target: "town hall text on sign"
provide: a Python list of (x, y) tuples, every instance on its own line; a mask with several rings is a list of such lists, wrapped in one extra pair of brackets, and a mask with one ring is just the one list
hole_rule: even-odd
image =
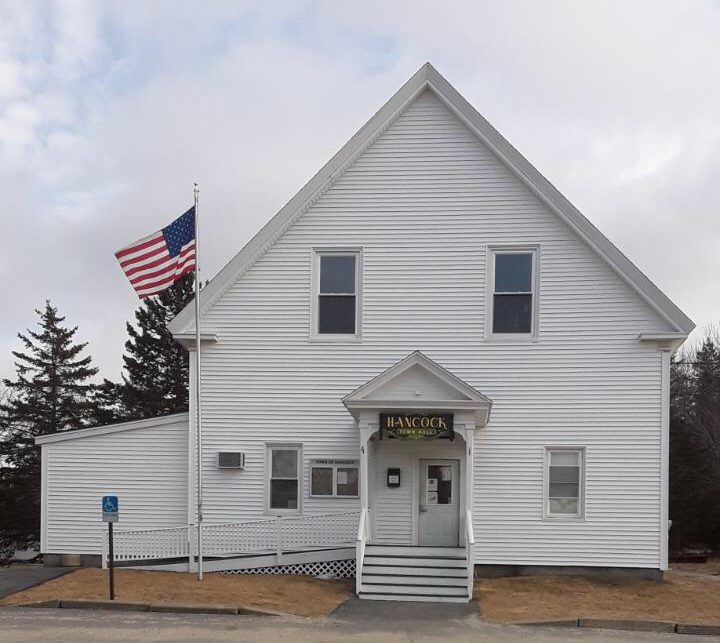
[(432, 439), (454, 439), (453, 414), (391, 414), (381, 413), (379, 417), (380, 423), (380, 438), (415, 440)]

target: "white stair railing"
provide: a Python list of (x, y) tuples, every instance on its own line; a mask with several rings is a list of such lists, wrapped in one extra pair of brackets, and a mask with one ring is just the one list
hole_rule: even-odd
[(473, 595), (474, 587), (474, 551), (475, 541), (472, 517), (471, 511), (467, 509), (465, 518), (466, 534), (466, 550), (467, 572), (467, 581), (468, 597), (471, 601)]
[(370, 531), (370, 515), (368, 509), (362, 509), (358, 523), (356, 542), (356, 594), (360, 594), (362, 590), (362, 573), (365, 551)]

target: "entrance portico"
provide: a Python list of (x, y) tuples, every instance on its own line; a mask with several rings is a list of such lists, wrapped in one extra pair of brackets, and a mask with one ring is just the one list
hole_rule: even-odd
[(465, 546), (471, 513), (473, 482), (473, 439), (475, 431), (487, 424), (492, 401), (420, 352), (416, 351), (348, 395), (343, 402), (356, 419), (360, 438), (360, 499), (366, 522), (368, 543), (380, 545), (413, 546)]

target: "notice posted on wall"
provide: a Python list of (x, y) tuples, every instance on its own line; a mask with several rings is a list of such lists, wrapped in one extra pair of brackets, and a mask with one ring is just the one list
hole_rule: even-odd
[(348, 473), (345, 471), (338, 471), (337, 474), (337, 484), (341, 485), (345, 485), (348, 484)]

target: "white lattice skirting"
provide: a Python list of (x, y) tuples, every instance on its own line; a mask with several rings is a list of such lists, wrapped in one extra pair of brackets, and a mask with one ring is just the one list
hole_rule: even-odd
[(286, 575), (331, 576), (338, 578), (355, 578), (355, 559), (349, 559), (347, 560), (336, 560), (263, 567), (250, 569), (229, 570), (220, 572), (217, 574), (232, 574), (236, 575), (259, 574)]

